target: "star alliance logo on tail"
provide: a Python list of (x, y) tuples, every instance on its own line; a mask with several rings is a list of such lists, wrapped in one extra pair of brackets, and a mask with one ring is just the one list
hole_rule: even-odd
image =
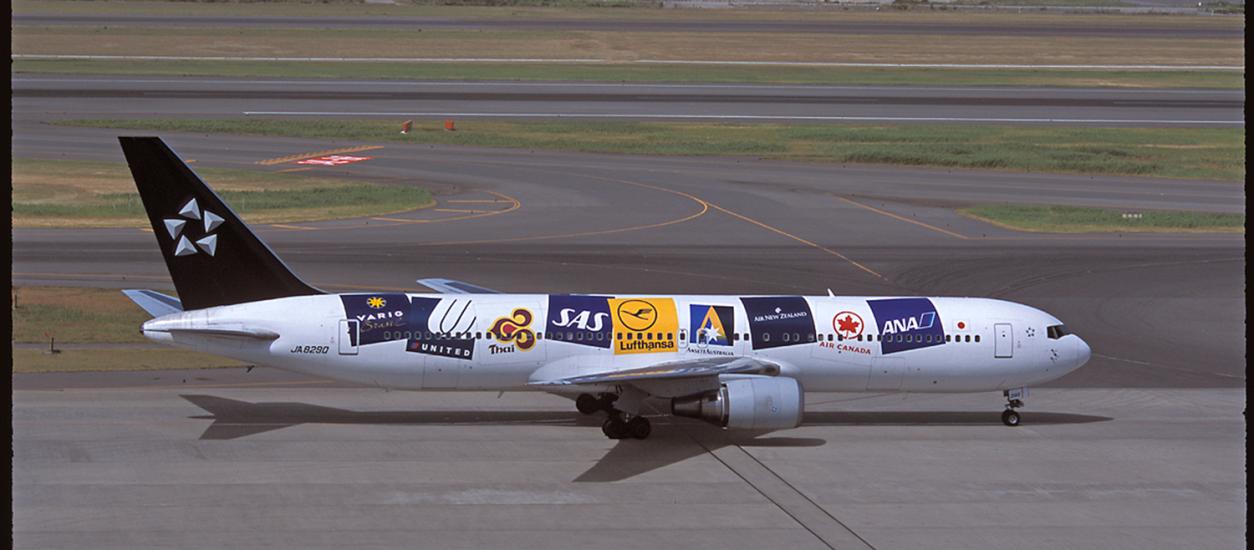
[[(224, 218), (207, 210), (202, 210), (199, 206), (196, 199), (192, 198), (185, 203), (178, 213), (179, 217), (163, 219), (166, 231), (175, 242), (173, 254), (177, 257), (193, 255), (202, 251), (210, 256), (215, 256), (217, 245), (217, 235), (212, 233), (224, 222)], [(202, 236), (193, 242), (189, 237), (190, 231), (185, 232), (189, 221), (202, 221), (203, 229)]]

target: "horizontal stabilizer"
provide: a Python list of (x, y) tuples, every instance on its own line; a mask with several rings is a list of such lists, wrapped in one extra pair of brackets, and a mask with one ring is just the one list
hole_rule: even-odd
[(255, 328), (240, 326), (223, 325), (221, 326), (215, 326), (199, 328), (174, 328), (159, 330), (164, 332), (189, 334), (248, 338), (262, 340), (273, 340), (278, 339), (280, 335), (276, 332), (266, 329)]
[(182, 305), (179, 299), (147, 289), (135, 289), (131, 290), (123, 290), (122, 293), (153, 317), (158, 317), (183, 311)]
[(416, 280), (416, 282), (439, 293), (446, 294), (500, 294), (500, 291), (495, 290), (468, 283), (450, 279), (438, 278), (429, 278)]
[(609, 383), (626, 383), (645, 380), (659, 380), (700, 377), (727, 374), (759, 374), (774, 375), (779, 373), (779, 365), (747, 357), (717, 357), (661, 363), (646, 367), (596, 373), (552, 380), (531, 382), (532, 386), (556, 386)]

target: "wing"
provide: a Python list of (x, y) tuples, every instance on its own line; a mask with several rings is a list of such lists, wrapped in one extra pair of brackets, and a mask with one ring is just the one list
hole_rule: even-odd
[(183, 311), (182, 305), (179, 299), (150, 290), (142, 289), (144, 290), (122, 290), (124, 294), (143, 309), (151, 316), (156, 317)]
[(426, 279), (419, 279), (416, 282), (437, 292), (445, 294), (499, 294), (502, 292), (471, 284), (451, 279), (437, 278), (430, 278)]
[(714, 357), (661, 363), (647, 367), (610, 371), (558, 379), (530, 382), (534, 386), (559, 386), (606, 383), (628, 383), (651, 380), (664, 380), (713, 376), (724, 374), (755, 374), (774, 375), (779, 373), (779, 365), (749, 357)]

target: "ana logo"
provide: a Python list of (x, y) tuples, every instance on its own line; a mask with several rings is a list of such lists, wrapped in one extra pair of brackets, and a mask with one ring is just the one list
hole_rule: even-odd
[(936, 312), (925, 312), (915, 316), (885, 320), (882, 332), (885, 334), (893, 334), (901, 332), (930, 329), (933, 325), (935, 321)]
[(861, 335), (863, 331), (864, 325), (862, 318), (856, 313), (848, 311), (842, 311), (834, 316), (832, 322), (834, 331), (844, 339), (854, 339)]
[(533, 319), (533, 315), (528, 309), (518, 308), (512, 311), (511, 316), (499, 318), (492, 325), (490, 331), (495, 339), (503, 343), (513, 343), (519, 350), (526, 351), (534, 347), (536, 341), (535, 334), (529, 327)]
[(644, 331), (649, 329), (657, 322), (657, 309), (651, 303), (641, 300), (626, 300), (619, 303), (617, 310), (617, 315), (619, 322), (629, 329), (635, 331)]
[[(201, 251), (213, 257), (216, 253), (217, 235), (211, 233), (223, 223), (224, 218), (209, 211), (200, 209), (196, 199), (192, 198), (186, 202), (178, 212), (179, 217), (162, 219), (170, 238), (175, 241), (174, 255), (177, 257), (193, 255)], [(184, 232), (189, 220), (201, 221), (203, 226), (203, 232), (201, 237), (193, 242), (189, 237), (190, 231)]]
[(385, 299), (381, 297), (376, 296), (368, 298), (366, 302), (367, 306), (373, 309), (380, 309), (386, 306), (387, 303)]

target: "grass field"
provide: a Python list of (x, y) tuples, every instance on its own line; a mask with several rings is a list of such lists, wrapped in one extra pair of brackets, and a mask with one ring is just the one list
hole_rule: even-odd
[(633, 82), (666, 83), (725, 83), (913, 86), (1038, 86), (1148, 88), (1197, 88), (1240, 89), (1244, 87), (1244, 73), (1228, 71), (1133, 71), (966, 69), (918, 69), (826, 67), (613, 64), (473, 63), (378, 63), (271, 61), (173, 61), (49, 60), (17, 59), (11, 64), (14, 74), (77, 74), (178, 77), (300, 78), (412, 80)]
[(458, 120), (458, 132), (436, 131), (434, 121), (419, 125), (407, 136), (394, 131), (398, 121), (368, 120), (248, 119), (214, 120), (148, 119), (120, 120), (66, 120), (58, 124), (144, 130), (366, 140), (389, 140), (414, 143), (504, 147), (630, 154), (749, 156), (793, 160), (1092, 174), (1130, 175), (1243, 182), (1245, 170), (1244, 131), (1238, 128), (1127, 128), (992, 126), (911, 124), (889, 125), (684, 123), (680, 122), (512, 121)]
[[(11, 317), (13, 321), (12, 342), (46, 344), (52, 336), (59, 347), (64, 344), (127, 344), (150, 343), (139, 333), (139, 326), (150, 317), (117, 290), (74, 287), (18, 287), (11, 290)], [(64, 371), (183, 369), (241, 366), (239, 362), (180, 349), (74, 348), (50, 355), (45, 349), (17, 348), (13, 350), (13, 373)]]
[[(433, 29), (387, 32), (359, 28), (239, 27), (152, 25), (88, 25), (42, 26), (15, 24), (11, 36), (15, 55), (153, 55), (205, 57), (337, 57), (598, 59), (601, 63), (573, 65), (545, 64), (189, 61), (139, 62), (16, 59), (11, 70), (20, 73), (100, 74), (415, 79), (628, 81), (633, 82), (737, 82), (878, 85), (1019, 85), (1242, 88), (1241, 71), (1187, 71), (966, 70), (962, 69), (674, 66), (640, 63), (649, 60), (790, 61), (881, 63), (1125, 65), (1244, 65), (1243, 40), (1236, 38), (1133, 36), (1120, 37), (935, 34), (904, 32), (867, 35), (847, 33), (656, 32), (604, 30), (527, 30)], [(666, 10), (630, 8), (588, 8), (563, 2), (557, 7), (445, 6), (402, 2), (394, 7), (340, 2), (24, 2), (14, 6), (18, 13), (330, 16), (421, 16), (498, 19), (540, 17), (571, 19), (742, 21), (749, 20), (820, 20), (934, 25), (1007, 24), (1030, 20), (1036, 25), (1081, 27), (1093, 25), (1151, 26), (1155, 28), (1241, 28), (1241, 18), (1211, 17), (1028, 14), (927, 11)]]
[(1013, 204), (989, 204), (960, 209), (964, 215), (1011, 229), (1023, 231), (1069, 233), (1100, 232), (1223, 232), (1244, 233), (1245, 218), (1243, 214), (1204, 213), (1180, 211), (1147, 211), (1135, 213), (1121, 210), (1064, 206)]
[[(379, 185), (300, 174), (206, 168), (197, 170), (247, 222), (274, 223), (355, 217), (416, 209), (434, 204), (428, 191), (415, 186)], [(147, 227), (148, 223), (128, 168), (121, 164), (69, 161), (49, 161), (14, 158), (12, 170), (12, 219), (15, 227)]]

